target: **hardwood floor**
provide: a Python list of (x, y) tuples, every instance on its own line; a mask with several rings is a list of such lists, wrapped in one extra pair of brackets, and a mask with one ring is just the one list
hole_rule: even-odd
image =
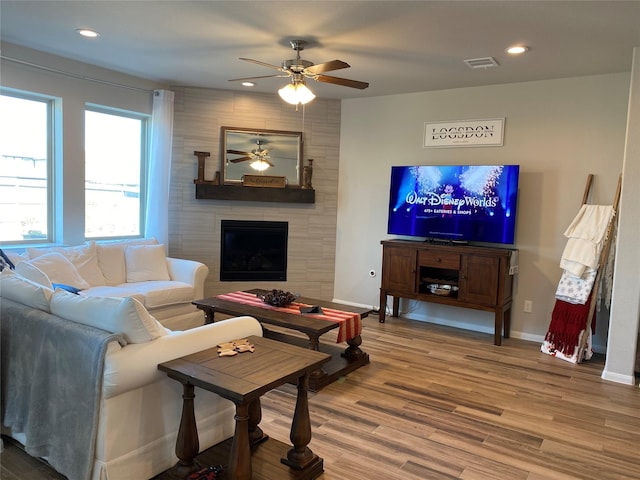
[[(381, 325), (373, 315), (366, 319), (362, 347), (370, 355), (371, 363), (310, 396), (310, 409), (313, 426), (312, 450), (323, 458), (325, 471), (320, 480), (432, 480), (454, 479), (479, 480), (640, 479), (640, 388), (600, 380), (604, 360), (597, 357), (580, 365), (574, 365), (539, 353), (539, 344), (507, 338), (499, 348), (493, 345), (492, 335), (453, 329), (397, 318), (388, 318), (387, 323)], [(295, 400), (295, 387), (288, 385), (271, 392), (262, 398), (263, 414), (261, 426), (272, 437), (288, 443), (291, 414)], [(37, 461), (24, 456), (15, 446), (5, 445), (5, 452), (0, 455), (1, 479), (58, 479)]]

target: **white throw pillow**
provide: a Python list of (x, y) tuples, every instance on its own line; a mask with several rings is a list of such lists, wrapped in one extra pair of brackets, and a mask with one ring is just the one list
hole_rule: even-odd
[[(28, 266), (33, 266), (48, 277), (51, 284), (55, 283), (69, 285), (81, 289), (87, 289), (91, 286), (84, 280), (75, 267), (65, 256), (57, 252), (51, 252), (37, 257), (31, 260), (19, 263), (20, 268), (19, 272), (17, 265), (16, 270), (21, 274), (35, 282), (40, 283), (38, 279), (32, 276), (37, 274)], [(45, 282), (41, 284), (48, 286)]]
[(48, 276), (38, 268), (30, 263), (29, 261), (23, 261), (16, 265), (15, 272), (19, 274), (25, 278), (39, 285), (46, 287), (46, 288), (53, 289), (51, 282)]
[(95, 242), (92, 241), (85, 244), (73, 247), (58, 247), (30, 248), (26, 249), (31, 260), (46, 254), (55, 252), (60, 253), (68, 259), (75, 267), (84, 280), (92, 286), (101, 286), (105, 285), (105, 279), (99, 267), (96, 247)]
[(157, 320), (152, 316), (148, 312), (138, 300), (130, 297), (123, 298), (109, 297), (89, 297), (70, 293), (63, 290), (56, 290), (51, 297), (51, 312), (63, 318), (114, 333), (123, 333), (127, 343), (145, 343), (168, 333)]
[(126, 272), (124, 250), (128, 245), (154, 245), (158, 243), (154, 237), (147, 239), (133, 239), (109, 242), (101, 242), (96, 244), (97, 253), (99, 266), (105, 279), (106, 285), (115, 286), (126, 282)]
[(50, 289), (29, 280), (11, 270), (5, 269), (0, 274), (0, 296), (39, 310), (50, 312), (50, 301), (53, 291)]
[(129, 283), (149, 281), (168, 281), (170, 278), (168, 270), (164, 245), (150, 245), (128, 246), (125, 249), (126, 280)]
[(126, 275), (124, 251), (124, 246), (119, 244), (97, 244), (98, 262), (101, 270), (105, 279), (106, 284), (112, 286), (119, 285), (126, 282)]

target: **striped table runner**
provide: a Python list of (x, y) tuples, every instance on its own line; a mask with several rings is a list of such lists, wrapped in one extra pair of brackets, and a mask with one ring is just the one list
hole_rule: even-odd
[[(353, 338), (361, 334), (362, 328), (362, 324), (360, 314), (322, 307), (323, 314), (305, 314), (305, 316), (309, 316), (333, 322), (339, 323), (339, 327), (337, 344)], [(216, 298), (273, 310), (285, 313), (301, 315), (299, 307), (308, 307), (312, 305), (295, 302), (285, 307), (277, 307), (266, 304), (259, 298), (255, 294), (241, 291), (218, 295)]]

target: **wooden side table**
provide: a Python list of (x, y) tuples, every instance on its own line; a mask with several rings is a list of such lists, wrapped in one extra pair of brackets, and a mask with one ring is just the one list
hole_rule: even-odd
[[(176, 478), (182, 478), (199, 468), (195, 460), (199, 450), (199, 445), (193, 405), (195, 386), (220, 395), (236, 405), (235, 430), (230, 452), (226, 480), (251, 480), (253, 476), (251, 447), (269, 438), (259, 428), (261, 417), (260, 397), (270, 390), (286, 383), (297, 382), (297, 399), (291, 429), (290, 439), (293, 445), (279, 462), (270, 459), (271, 467), (279, 464), (284, 471), (281, 478), (294, 478), (298, 480), (311, 480), (323, 473), (323, 460), (312, 452), (307, 446), (311, 439), (311, 425), (309, 415), (307, 390), (309, 374), (329, 360), (329, 355), (260, 337), (253, 336), (248, 339), (255, 347), (255, 351), (242, 353), (232, 357), (218, 357), (216, 347), (157, 365), (159, 369), (183, 385), (183, 412), (175, 450), (179, 460), (175, 468)], [(273, 438), (268, 442), (277, 442)]]

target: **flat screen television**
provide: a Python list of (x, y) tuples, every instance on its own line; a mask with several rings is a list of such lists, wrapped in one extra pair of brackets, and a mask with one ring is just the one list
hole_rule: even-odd
[(516, 212), (519, 172), (519, 165), (421, 165), (417, 166), (393, 166), (391, 170), (388, 233), (407, 236), (423, 237), (428, 240), (482, 243), (513, 244), (515, 240)]

